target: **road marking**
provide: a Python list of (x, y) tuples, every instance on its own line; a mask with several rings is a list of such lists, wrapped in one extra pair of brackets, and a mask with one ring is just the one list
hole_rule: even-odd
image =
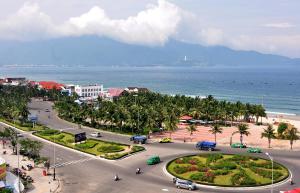
[(166, 189), (162, 189), (162, 191), (165, 191), (166, 192), (170, 190)]
[(82, 158), (84, 159), (74, 160), (62, 163), (58, 163), (54, 165), (53, 165), (49, 168), (54, 168), (54, 167), (56, 168), (66, 166), (68, 165), (81, 163), (95, 159), (96, 158)]

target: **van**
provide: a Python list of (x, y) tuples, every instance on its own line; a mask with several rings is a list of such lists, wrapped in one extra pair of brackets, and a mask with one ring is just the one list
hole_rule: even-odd
[(196, 188), (196, 186), (192, 181), (186, 180), (177, 179), (175, 185), (176, 183), (176, 187), (179, 188), (181, 188), (191, 190), (195, 190)]
[(216, 144), (215, 142), (205, 141), (200, 141), (196, 144), (196, 148), (202, 150), (207, 150), (211, 151), (215, 150)]

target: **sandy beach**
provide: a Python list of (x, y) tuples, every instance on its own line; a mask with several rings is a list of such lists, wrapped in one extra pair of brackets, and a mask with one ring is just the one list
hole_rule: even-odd
[[(208, 126), (197, 126), (196, 130), (191, 136), (187, 129), (187, 125), (179, 125), (177, 130), (171, 134), (172, 139), (177, 141), (195, 142), (203, 140), (207, 140), (212, 141), (214, 140), (214, 136), (209, 131), (211, 128)], [(244, 136), (244, 143), (248, 146), (255, 147), (268, 148), (268, 140), (265, 138), (261, 138), (261, 134), (266, 127), (267, 126), (259, 126), (252, 123), (248, 123), (250, 130), (249, 128), (250, 136)], [(268, 123), (273, 124), (274, 129), (277, 130), (277, 126), (273, 123), (280, 122), (284, 122), (289, 123), (293, 125), (300, 130), (300, 116), (292, 116), (282, 115), (268, 114), (268, 118), (263, 118), (263, 123)], [(223, 132), (217, 135), (217, 144), (224, 146), (230, 145), (230, 139), (233, 132), (237, 131), (237, 129), (234, 125), (233, 127), (223, 127)], [(276, 149), (285, 149), (290, 150), (290, 144), (289, 140), (284, 140), (272, 139), (271, 148)], [(159, 139), (165, 137), (169, 137), (170, 135), (168, 132), (160, 134), (156, 134), (152, 137)], [(294, 141), (293, 150), (300, 151), (300, 141)], [(238, 143), (240, 140), (240, 136), (236, 133), (232, 138), (232, 143)]]

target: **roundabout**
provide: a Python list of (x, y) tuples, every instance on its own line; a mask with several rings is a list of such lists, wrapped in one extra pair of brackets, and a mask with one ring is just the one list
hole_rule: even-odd
[[(262, 158), (246, 155), (213, 153), (215, 154), (204, 154), (190, 155), (174, 159), (167, 163), (166, 168), (167, 172), (173, 176), (181, 179), (190, 180), (199, 185), (208, 188), (213, 188), (217, 189), (221, 188), (228, 189), (253, 189), (266, 188), (272, 184), (272, 165), (271, 161)], [(280, 184), (284, 183), (290, 175), (289, 170), (281, 164), (274, 162), (273, 169), (273, 183)]]

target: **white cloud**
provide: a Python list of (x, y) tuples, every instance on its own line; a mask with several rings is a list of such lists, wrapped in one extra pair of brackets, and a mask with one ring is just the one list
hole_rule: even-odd
[(202, 29), (199, 34), (200, 41), (205, 44), (208, 45), (219, 45), (223, 43), (223, 38), (224, 35), (222, 30), (217, 28), (205, 28), (207, 29)]
[(61, 36), (71, 36), (92, 35), (107, 36), (125, 42), (143, 44), (162, 44), (168, 40), (168, 38), (176, 33), (178, 25), (181, 20), (181, 9), (175, 5), (164, 0), (158, 0), (158, 5), (148, 5), (147, 9), (140, 12), (137, 15), (129, 17), (125, 19), (113, 19), (109, 18), (103, 9), (97, 6), (94, 7), (87, 12), (78, 17), (71, 18), (61, 24), (54, 24), (50, 17), (44, 13), (40, 11), (38, 4), (30, 4), (26, 3), (17, 13), (7, 18), (4, 22), (0, 22), (0, 39), (12, 39), (29, 40), (37, 38)]
[(270, 23), (262, 25), (265, 27), (276, 28), (288, 28), (295, 27), (295, 25), (287, 22), (284, 22), (280, 23)]

